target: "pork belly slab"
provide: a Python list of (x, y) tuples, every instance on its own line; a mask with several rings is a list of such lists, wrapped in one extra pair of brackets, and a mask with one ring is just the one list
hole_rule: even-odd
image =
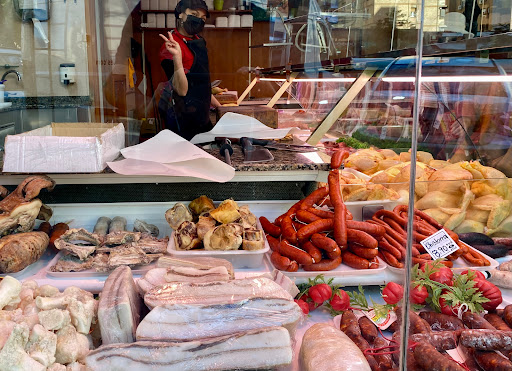
[(275, 282), (267, 278), (260, 277), (258, 278), (237, 279), (228, 281), (220, 281), (204, 283), (170, 283), (163, 286), (155, 287), (147, 292), (144, 297), (145, 304), (151, 309), (157, 306), (168, 304), (219, 304), (234, 303), (246, 299), (262, 297), (269, 298), (293, 299), (290, 294)]
[(89, 353), (86, 359), (86, 365), (89, 370), (132, 371), (194, 371), (267, 369), (292, 363), (292, 352), (289, 331), (282, 327), (270, 327), (207, 340), (200, 340), (180, 343), (145, 341), (128, 344), (114, 344), (103, 346)]
[(146, 340), (157, 341), (168, 341), (177, 342), (208, 338), (233, 334), (238, 332), (273, 326), (284, 326), (293, 332), (302, 315), (302, 311), (293, 300), (282, 299), (253, 298), (230, 304), (201, 305), (191, 304), (172, 304), (156, 307), (142, 320), (137, 329), (136, 337), (138, 341)]
[(132, 343), (135, 339), (135, 334), (137, 326), (140, 320), (140, 312), (142, 301), (137, 291), (130, 268), (126, 266), (122, 266), (115, 269), (106, 280), (100, 297), (98, 309), (98, 317), (103, 344), (122, 343)]

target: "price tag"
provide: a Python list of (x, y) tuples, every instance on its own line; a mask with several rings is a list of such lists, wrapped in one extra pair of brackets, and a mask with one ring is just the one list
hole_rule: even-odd
[(455, 251), (459, 249), (458, 245), (455, 242), (448, 234), (443, 228), (429, 237), (420, 242), (421, 244), (434, 260), (446, 257)]
[(393, 323), (397, 320), (397, 316), (395, 312), (391, 310), (384, 315), (377, 315), (373, 309), (371, 309), (368, 311), (362, 310), (354, 311), (354, 316), (358, 319), (361, 317), (365, 316), (369, 319), (378, 327), (382, 330), (387, 329)]

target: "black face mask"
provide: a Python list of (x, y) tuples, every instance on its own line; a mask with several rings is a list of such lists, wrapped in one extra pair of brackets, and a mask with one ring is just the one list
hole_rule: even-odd
[(183, 26), (185, 30), (188, 34), (193, 35), (200, 33), (203, 29), (205, 24), (205, 21), (195, 16), (188, 14), (186, 19), (183, 23)]

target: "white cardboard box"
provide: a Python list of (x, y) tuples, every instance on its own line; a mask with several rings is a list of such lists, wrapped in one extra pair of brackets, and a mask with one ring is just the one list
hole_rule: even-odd
[(5, 140), (5, 150), (3, 172), (42, 173), (87, 173), (100, 172), (107, 167), (107, 162), (115, 160), (119, 155), (121, 150), (125, 145), (125, 130), (123, 124), (105, 123), (54, 123), (31, 131), (16, 135), (8, 135)]

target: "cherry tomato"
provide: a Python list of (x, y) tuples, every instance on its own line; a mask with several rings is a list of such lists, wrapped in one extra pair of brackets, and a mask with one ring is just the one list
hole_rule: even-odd
[(427, 288), (424, 286), (419, 285), (411, 289), (410, 294), (410, 299), (412, 303), (422, 305), (426, 303), (426, 299), (428, 298), (429, 294)]
[(332, 308), (336, 311), (346, 311), (350, 306), (350, 298), (347, 293), (343, 290), (339, 289), (334, 295), (330, 301), (330, 304)]
[(458, 310), (460, 306), (461, 305), (452, 306), (447, 304), (445, 299), (441, 297), (439, 300), (440, 307), (441, 309), (441, 313), (448, 315), (455, 316), (457, 317), (458, 315)]
[(485, 279), (475, 279), (475, 286), (481, 292), (483, 296), (490, 300), (486, 303), (482, 303), (482, 307), (487, 311), (491, 311), (496, 309), (502, 301), (502, 295), (500, 289), (490, 282)]
[(301, 300), (304, 300), (308, 306), (309, 307), (309, 311), (312, 311), (318, 308), (322, 304), (318, 304), (313, 301), (309, 296), (310, 295), (303, 295), (301, 298)]
[(304, 300), (300, 299), (296, 299), (293, 301), (295, 301), (303, 312), (305, 315), (309, 314), (309, 305)]
[(308, 289), (308, 293), (309, 297), (316, 303), (322, 305), (325, 301), (330, 299), (332, 294), (332, 290), (330, 286), (326, 284), (317, 284)]
[(402, 299), (404, 290), (402, 286), (401, 285), (394, 282), (389, 282), (384, 288), (382, 291), (382, 295), (385, 302), (389, 304), (396, 304)]

